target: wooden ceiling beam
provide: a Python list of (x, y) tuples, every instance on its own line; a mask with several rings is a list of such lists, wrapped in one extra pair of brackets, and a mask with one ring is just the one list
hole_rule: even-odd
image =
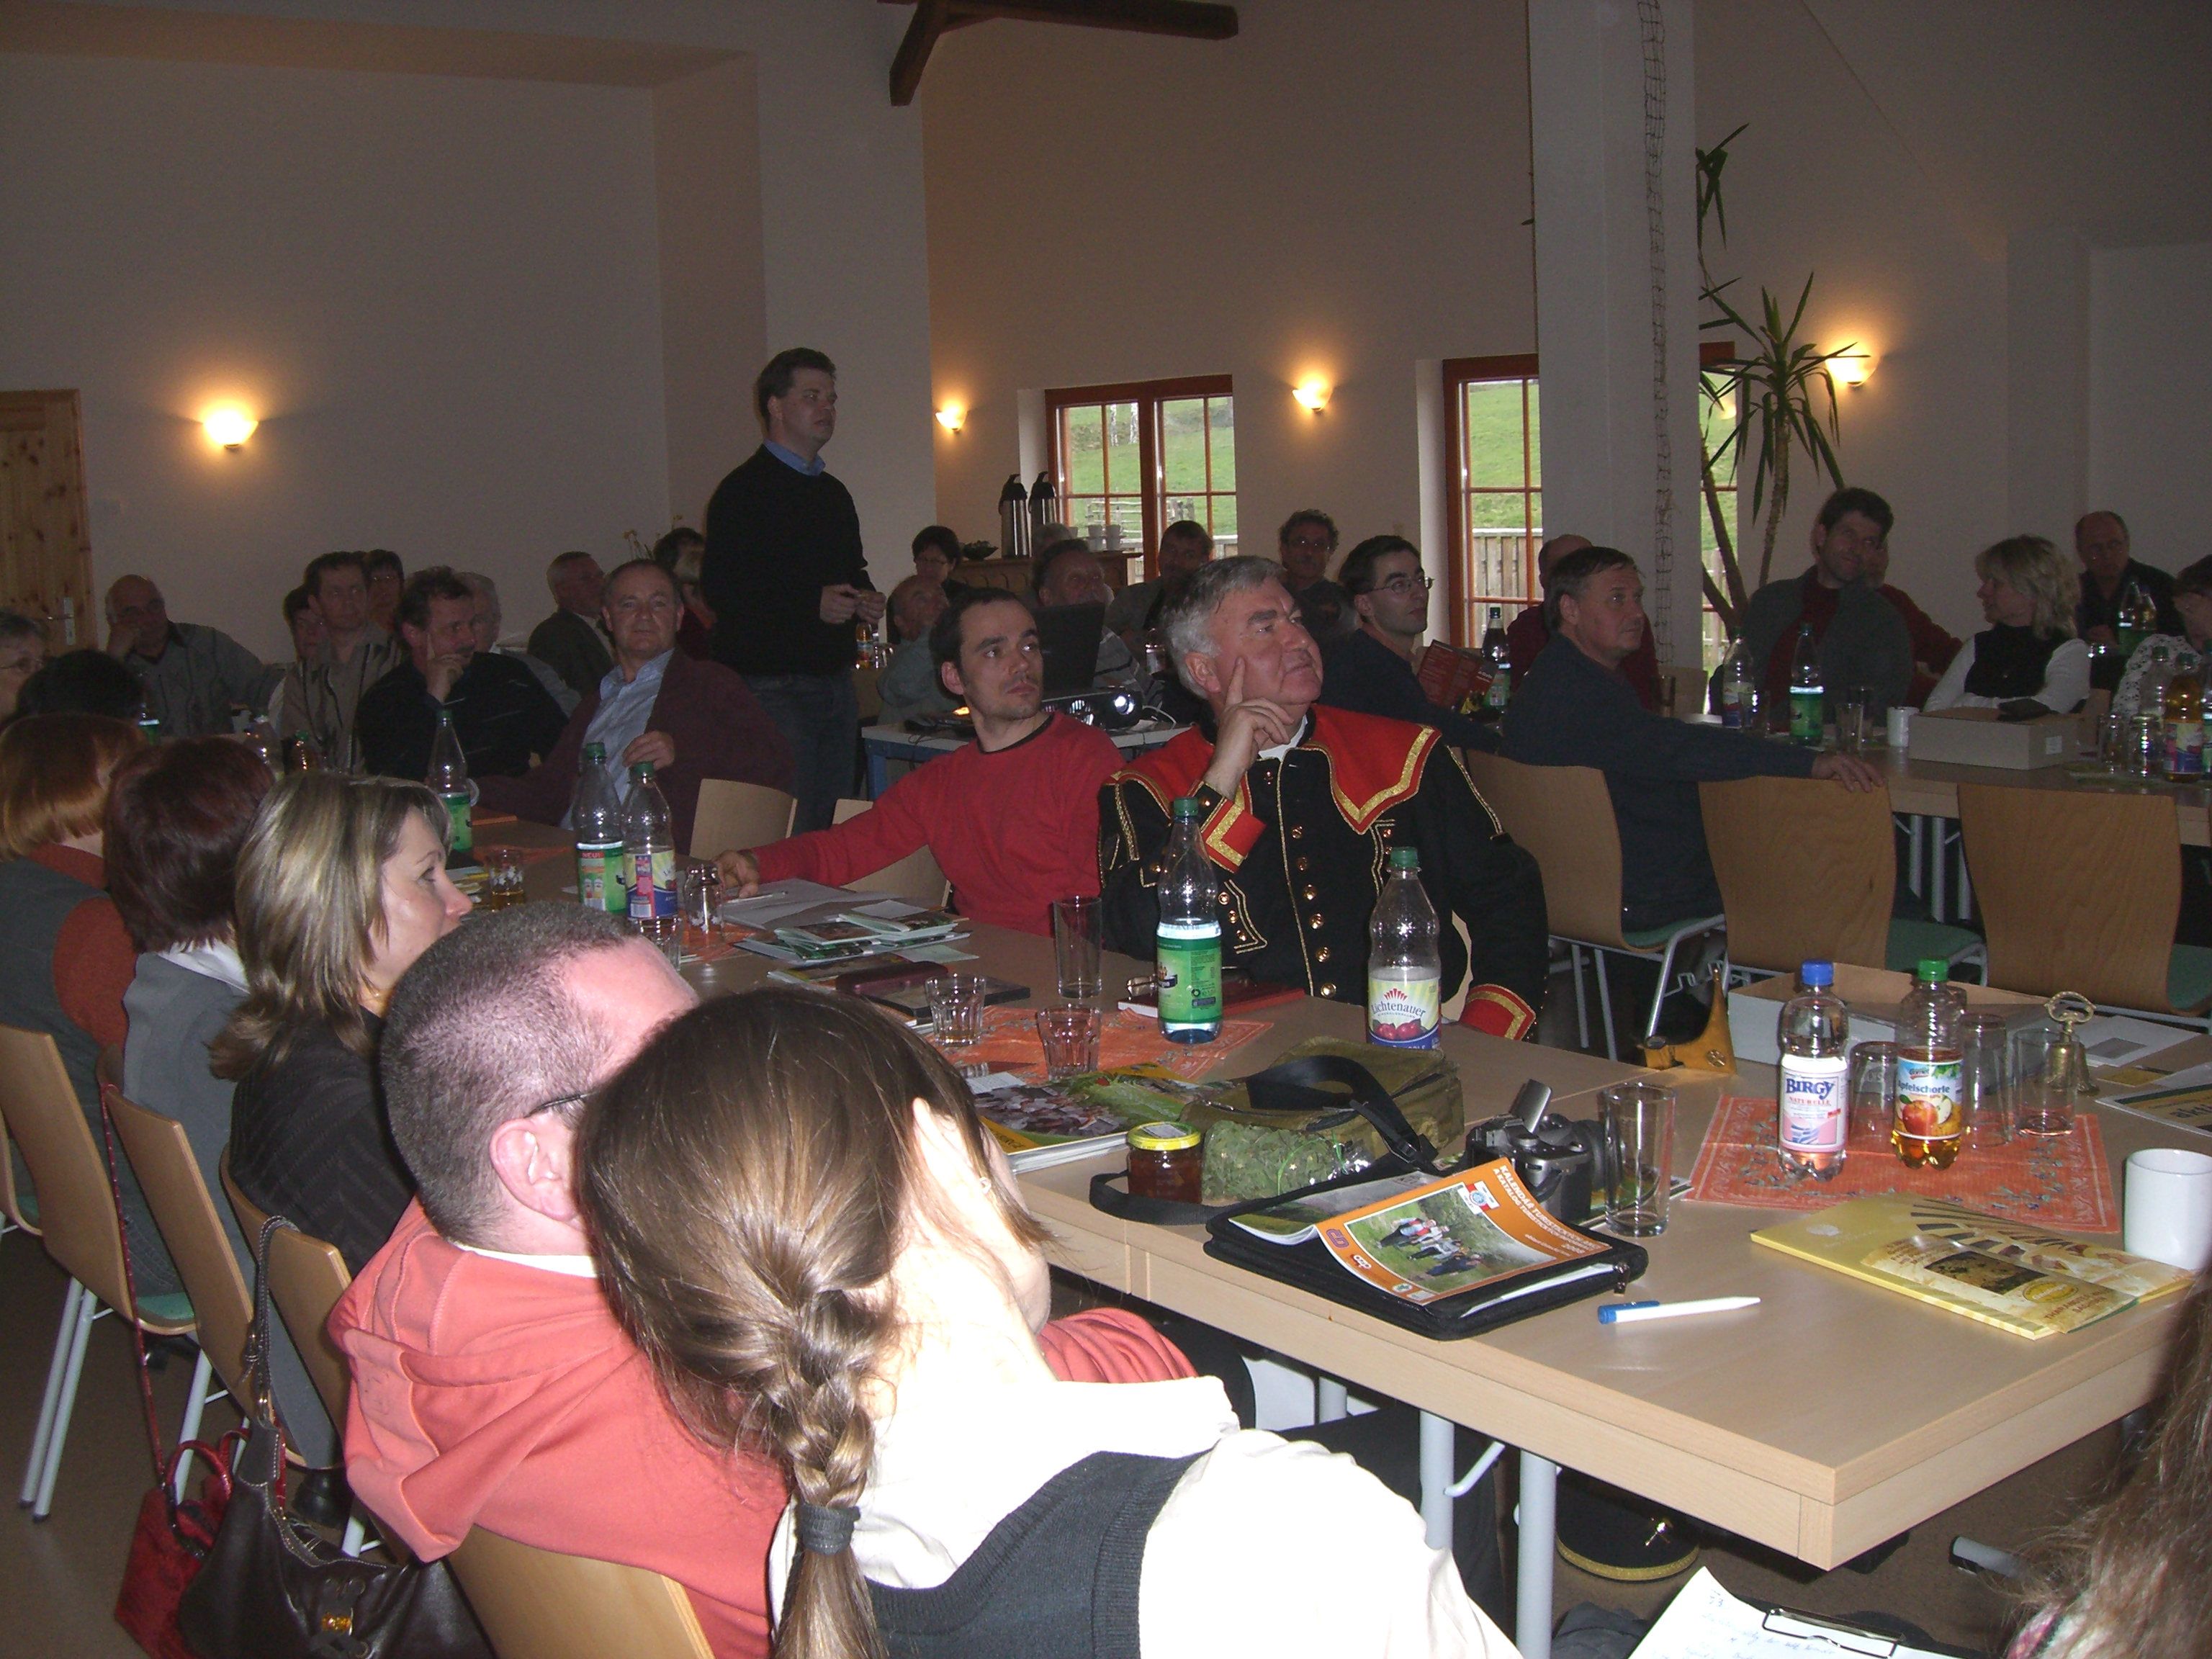
[(1046, 22), (1212, 40), (1231, 39), (1238, 33), (1239, 18), (1235, 6), (1207, 0), (884, 0), (884, 3), (915, 3), (915, 15), (896, 54), (890, 75), (890, 100), (895, 107), (910, 105), (933, 48), (941, 34), (972, 23), (997, 19)]

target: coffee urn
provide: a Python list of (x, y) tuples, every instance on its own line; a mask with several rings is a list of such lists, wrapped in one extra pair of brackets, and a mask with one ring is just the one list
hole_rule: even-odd
[(1031, 548), (1026, 494), (1018, 472), (1009, 477), (1000, 496), (1000, 557), (1010, 560), (1027, 559)]

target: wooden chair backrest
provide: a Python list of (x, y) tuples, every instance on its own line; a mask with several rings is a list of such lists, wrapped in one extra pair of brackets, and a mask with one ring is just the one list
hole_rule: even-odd
[(118, 1310), (130, 1309), (116, 1207), (106, 1164), (52, 1035), (0, 1025), (0, 1115), (24, 1158), (36, 1190), (45, 1248), (57, 1263), (104, 1304)]
[(1986, 925), (1989, 984), (2037, 996), (2075, 990), (2103, 1005), (2169, 1012), (2168, 970), (2182, 891), (2177, 812), (2170, 797), (1960, 784), (1958, 792), (1967, 866)]
[[(349, 1273), (335, 1247), (291, 1228), (283, 1228), (271, 1238), (268, 1255), (270, 1295), (333, 1424), (344, 1424), (350, 1379), (343, 1355), (331, 1340), (325, 1328), (330, 1310), (349, 1284)], [(244, 1194), (234, 1177), (228, 1150), (220, 1162), (222, 1186), (250, 1248), (256, 1247), (270, 1216)]]
[(112, 1086), (104, 1094), (115, 1129), (193, 1305), (199, 1343), (226, 1388), (239, 1400), (246, 1399), (242, 1355), (252, 1310), (251, 1293), (183, 1127), (179, 1121), (139, 1105)]
[(647, 1569), (543, 1550), (480, 1528), (473, 1528), (450, 1558), (453, 1569), (499, 1659), (597, 1659), (617, 1652), (628, 1659), (711, 1659), (711, 1651), (685, 1589), (673, 1581)]
[(1540, 867), (1550, 934), (1617, 949), (1627, 949), (1621, 930), (1621, 854), (1617, 823), (1602, 773), (1592, 768), (1528, 765), (1491, 754), (1471, 751), (1466, 756), (1475, 786), (1512, 839), (1531, 854)]
[(702, 781), (694, 820), (690, 855), (696, 859), (712, 859), (725, 852), (744, 850), (787, 838), (792, 832), (797, 805), (795, 798), (784, 791), (744, 781), (710, 778)]
[[(854, 884), (872, 891), (890, 893), (920, 905), (941, 906), (948, 901), (949, 883), (930, 848), (925, 847), (873, 872), (857, 878)], [(841, 824), (872, 807), (873, 802), (843, 797), (833, 807), (833, 823)]]
[(1894, 835), (1887, 791), (1852, 792), (1834, 782), (1796, 778), (1755, 778), (1698, 785), (1705, 839), (1728, 917), (1729, 957), (1735, 964), (1782, 971), (1820, 958), (1880, 969), (1885, 966), (1895, 881)]

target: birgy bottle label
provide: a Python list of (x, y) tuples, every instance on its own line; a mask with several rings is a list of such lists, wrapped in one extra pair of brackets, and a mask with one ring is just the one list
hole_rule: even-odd
[(1369, 975), (1368, 1020), (1370, 1042), (1383, 1046), (1408, 1048), (1429, 1048), (1437, 1047), (1441, 1000), (1439, 978), (1431, 975), (1415, 975), (1403, 969), (1382, 969)]
[(1847, 1121), (1845, 1085), (1847, 1062), (1842, 1056), (1808, 1057), (1784, 1054), (1780, 1060), (1778, 1138), (1784, 1150), (1809, 1153), (1841, 1152), (1845, 1146)]
[(1219, 925), (1161, 923), (1158, 937), (1160, 1018), (1164, 1026), (1191, 1026), (1217, 1024), (1222, 1018)]
[(673, 918), (677, 912), (677, 894), (675, 889), (675, 854), (672, 848), (654, 848), (641, 866), (632, 859), (633, 881), (629, 890), (629, 914), (633, 921)]

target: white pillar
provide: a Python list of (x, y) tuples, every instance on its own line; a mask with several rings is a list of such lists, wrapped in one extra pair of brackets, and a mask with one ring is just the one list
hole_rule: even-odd
[(1695, 137), (1692, 0), (1528, 0), (1545, 531), (1578, 533), (1631, 553), (1642, 567), (1662, 663), (1696, 663), (1700, 623)]

